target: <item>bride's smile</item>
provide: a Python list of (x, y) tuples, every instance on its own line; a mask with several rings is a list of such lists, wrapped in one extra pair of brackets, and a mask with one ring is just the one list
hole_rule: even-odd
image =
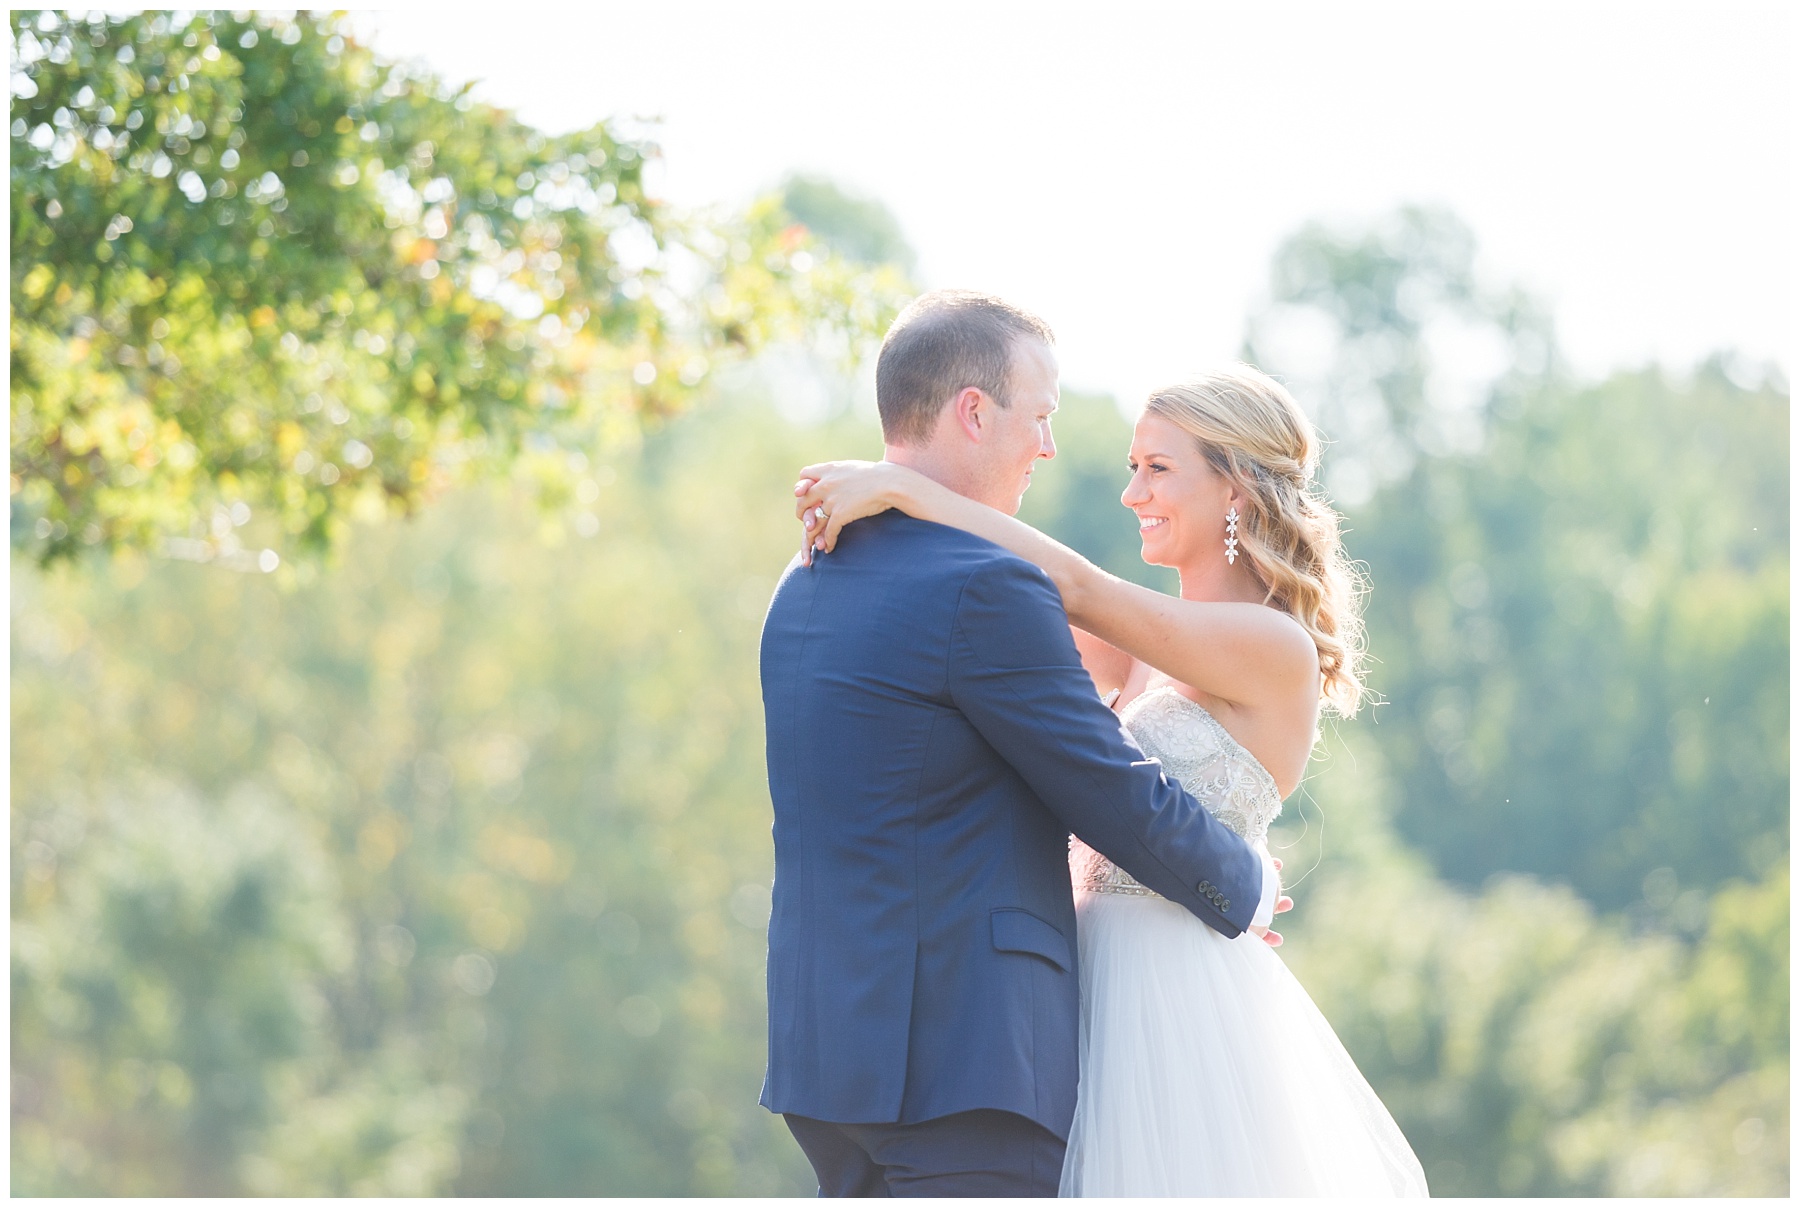
[(1141, 555), (1146, 563), (1179, 569), (1207, 562), (1206, 555), (1218, 551), (1225, 537), (1225, 516), (1232, 503), (1232, 485), (1206, 462), (1190, 438), (1174, 424), (1159, 415), (1146, 413), (1137, 421), (1128, 463), (1132, 475), (1122, 494), (1121, 503), (1135, 513), (1143, 545)]

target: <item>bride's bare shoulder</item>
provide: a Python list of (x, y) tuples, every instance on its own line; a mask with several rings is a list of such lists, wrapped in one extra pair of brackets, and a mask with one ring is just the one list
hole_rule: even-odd
[(1312, 634), (1291, 613), (1275, 608), (1267, 608), (1272, 617), (1272, 623), (1267, 626), (1266, 639), (1271, 654), (1293, 665), (1298, 669), (1307, 669), (1311, 675), (1319, 675), (1319, 648)]
[[(1261, 603), (1179, 600), (1174, 607), (1193, 610), (1194, 625), (1174, 628), (1172, 632), (1190, 654), (1210, 650), (1234, 650), (1241, 656), (1247, 656), (1259, 679), (1274, 687), (1309, 682), (1319, 675), (1319, 649), (1311, 633), (1290, 613), (1273, 605)], [(1220, 692), (1221, 697), (1235, 698), (1234, 692)]]

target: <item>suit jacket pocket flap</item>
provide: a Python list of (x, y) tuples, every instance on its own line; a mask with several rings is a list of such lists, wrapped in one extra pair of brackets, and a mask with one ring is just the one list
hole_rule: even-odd
[(1016, 908), (996, 908), (991, 911), (993, 947), (998, 950), (1022, 952), (1042, 957), (1067, 973), (1072, 965), (1069, 941), (1053, 926), (1030, 912)]

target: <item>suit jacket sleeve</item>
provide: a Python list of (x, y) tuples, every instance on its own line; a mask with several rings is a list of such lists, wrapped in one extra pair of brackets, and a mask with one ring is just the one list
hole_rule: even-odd
[[(1262, 860), (1243, 839), (1220, 823), (1132, 742), (1114, 714), (1099, 701), (1070, 636), (1058, 593), (1046, 575), (1027, 562), (997, 558), (974, 571), (963, 586), (957, 608), (949, 668), (950, 694), (961, 712), (1072, 832), (1149, 888), (1184, 907), (1226, 936), (1236, 936), (1250, 924), (1264, 890)], [(1199, 888), (1208, 881), (1227, 905), (1222, 911)]]

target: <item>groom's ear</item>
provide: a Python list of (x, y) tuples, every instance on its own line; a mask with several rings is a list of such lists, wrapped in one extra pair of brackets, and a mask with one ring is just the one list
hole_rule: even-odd
[(989, 431), (992, 421), (993, 400), (977, 387), (964, 387), (956, 396), (951, 405), (951, 412), (956, 425), (969, 441), (979, 443)]

